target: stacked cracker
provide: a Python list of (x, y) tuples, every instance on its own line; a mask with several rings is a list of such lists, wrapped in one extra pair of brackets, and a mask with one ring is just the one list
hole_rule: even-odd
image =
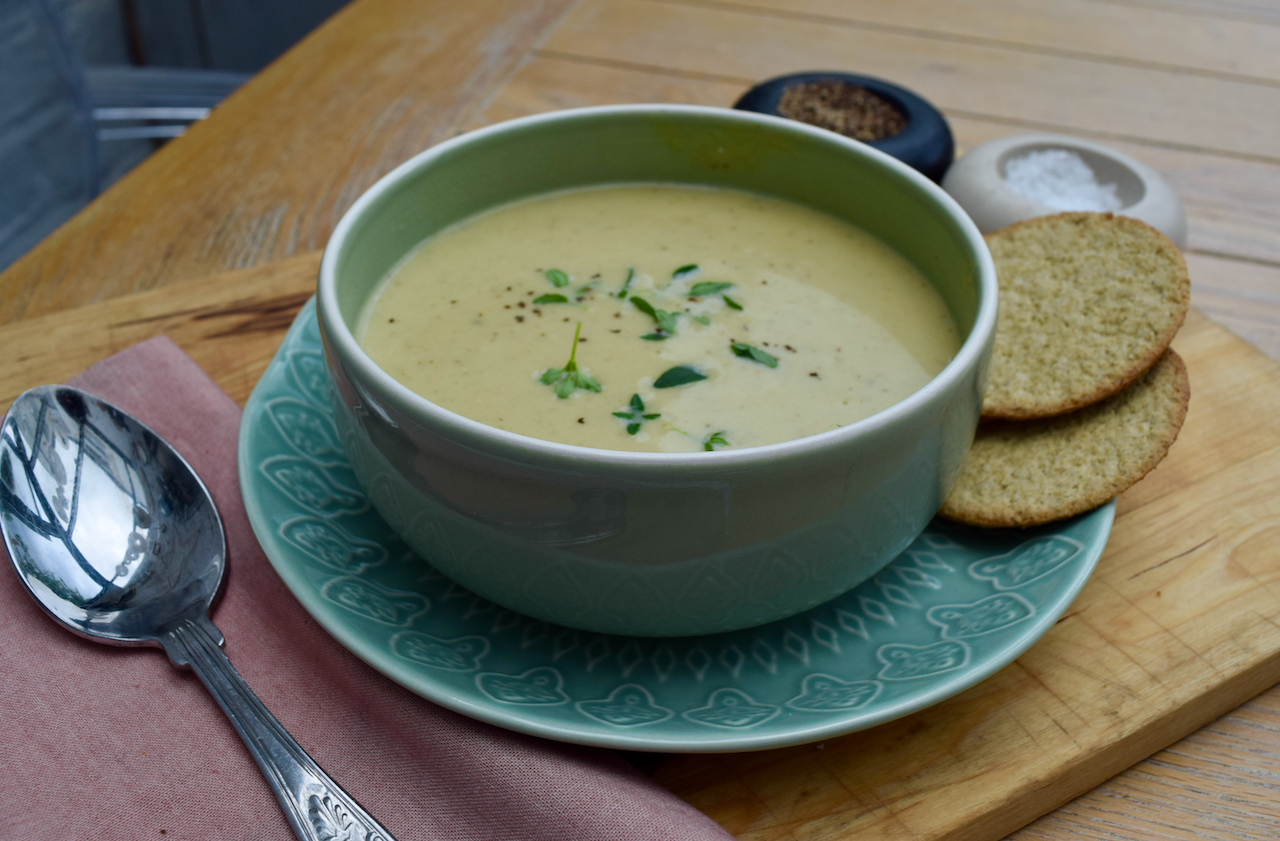
[(1097, 507), (1138, 481), (1162, 460), (1182, 426), (1190, 396), (1185, 364), (1169, 346), (1188, 309), (1190, 288), (1185, 262), (1176, 246), (1158, 231), (1135, 219), (1095, 213), (1065, 213), (1019, 222), (986, 237), (995, 263), (1000, 298), (994, 351), (983, 406), (983, 420), (956, 485), (939, 512), (946, 518), (987, 527), (1028, 527), (1068, 517)]

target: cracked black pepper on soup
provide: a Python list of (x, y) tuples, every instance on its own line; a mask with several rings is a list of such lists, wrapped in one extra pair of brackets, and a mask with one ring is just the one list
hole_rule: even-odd
[(676, 185), (620, 185), (549, 194), (487, 211), (426, 240), (389, 273), (363, 312), (356, 335), (373, 360), (407, 387), (448, 410), (491, 426), (540, 439), (604, 449), (668, 452), (720, 450), (781, 442), (841, 427), (886, 408), (922, 387), (948, 363), (959, 347), (957, 332), (940, 297), (910, 263), (879, 240), (852, 225), (800, 205), (739, 191)]

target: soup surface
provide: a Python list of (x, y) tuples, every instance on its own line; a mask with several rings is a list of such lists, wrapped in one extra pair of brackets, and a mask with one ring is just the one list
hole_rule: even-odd
[(375, 362), (406, 386), (448, 410), (492, 426), (540, 439), (605, 449), (674, 452), (751, 447), (807, 436), (852, 423), (890, 406), (925, 385), (956, 353), (960, 340), (942, 300), (914, 267), (889, 247), (858, 228), (800, 205), (738, 191), (675, 185), (622, 185), (551, 194), (490, 210), (431, 237), (390, 272), (362, 314), (356, 336)]

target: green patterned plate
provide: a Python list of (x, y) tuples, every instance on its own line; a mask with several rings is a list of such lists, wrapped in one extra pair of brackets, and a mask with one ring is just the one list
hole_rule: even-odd
[(258, 538), (279, 574), (311, 615), (352, 652), (406, 688), (460, 713), (517, 731), (569, 742), (634, 750), (718, 752), (768, 748), (815, 741), (882, 723), (938, 702), (980, 681), (1015, 659), (1054, 624), (1084, 584), (1102, 551), (1113, 520), (1114, 504), (1051, 527), (1025, 531), (982, 531), (936, 522), (880, 575), (831, 602), (794, 617), (752, 629), (704, 637), (630, 638), (585, 632), (549, 624), (506, 610), (452, 583), (409, 550), (375, 513), (353, 476), (334, 429), (313, 302), (299, 316), (248, 402), (239, 437), (239, 465), (244, 500)]

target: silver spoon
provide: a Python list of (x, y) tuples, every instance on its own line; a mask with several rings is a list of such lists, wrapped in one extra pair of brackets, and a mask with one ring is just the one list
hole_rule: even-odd
[(392, 841), (386, 831), (320, 769), (246, 685), (222, 651), (223, 636), (206, 615), (222, 582), (226, 559), (223, 527), (207, 489), (182, 457), (154, 432), (112, 405), (69, 387), (45, 386), (25, 392), (13, 403), (0, 428), (0, 527), (14, 567), (27, 590), (53, 618), (76, 634), (115, 645), (154, 645), (163, 647), (174, 664), (192, 668), (226, 713), (268, 781), (296, 835), (305, 841), (347, 837), (370, 841)]

